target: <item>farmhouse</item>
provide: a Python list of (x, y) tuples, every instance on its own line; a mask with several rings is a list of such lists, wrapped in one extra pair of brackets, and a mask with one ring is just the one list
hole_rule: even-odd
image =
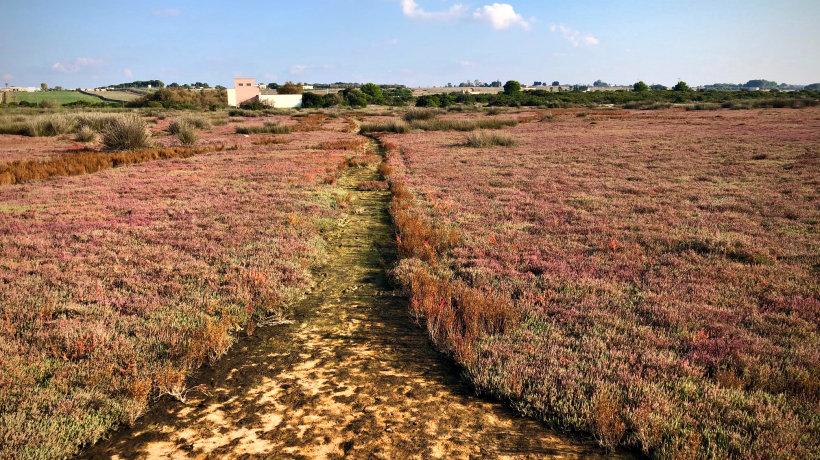
[(302, 103), (302, 94), (290, 94), (286, 95), (278, 94), (262, 94), (262, 90), (255, 83), (255, 79), (251, 78), (234, 78), (234, 88), (227, 89), (227, 93), (228, 105), (237, 107), (244, 102), (258, 101), (269, 106), (277, 108), (290, 108), (301, 107)]

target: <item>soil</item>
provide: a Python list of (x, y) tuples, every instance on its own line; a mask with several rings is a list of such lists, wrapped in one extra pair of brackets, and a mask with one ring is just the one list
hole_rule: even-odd
[(84, 453), (82, 458), (465, 458), (611, 458), (614, 454), (603, 452), (593, 440), (558, 433), (533, 420), (522, 417), (499, 402), (477, 397), (471, 387), (461, 379), (459, 369), (433, 348), (423, 330), (408, 317), (407, 300), (391, 290), (384, 270), (396, 258), (394, 238), (387, 209), (391, 192), (384, 190), (359, 190), (359, 183), (382, 179), (373, 165), (347, 171), (338, 183), (353, 195), (348, 219), (328, 239), (328, 264), (320, 271), (315, 289), (294, 308), (293, 324), (257, 328), (253, 336), (240, 340), (231, 352), (214, 365), (201, 369), (188, 384), (206, 386), (207, 392), (192, 392), (185, 403), (167, 398), (161, 400), (132, 427), (121, 430)]

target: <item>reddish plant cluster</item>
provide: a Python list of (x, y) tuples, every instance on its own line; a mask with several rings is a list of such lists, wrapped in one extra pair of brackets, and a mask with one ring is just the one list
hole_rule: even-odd
[[(83, 175), (0, 187), (0, 418), (0, 457), (14, 457), (23, 451), (40, 458), (61, 458), (94, 441), (117, 424), (135, 420), (150, 399), (162, 394), (185, 397), (185, 378), (192, 369), (225, 353), (238, 333), (253, 330), (253, 322), (277, 312), (299, 296), (311, 285), (310, 267), (322, 260), (320, 233), (341, 216), (321, 180), (329, 172), (358, 161), (350, 152), (312, 150), (313, 145), (350, 138), (351, 134), (323, 131), (295, 133), (288, 145), (254, 146), (249, 142), (224, 151), (220, 148), (186, 158), (176, 157)], [(231, 135), (229, 126), (202, 133), (210, 143)], [(184, 153), (190, 149), (164, 149)]]
[(0, 185), (20, 184), (33, 180), (39, 180), (59, 176), (73, 176), (98, 172), (110, 168), (150, 161), (177, 158), (187, 158), (196, 154), (225, 150), (224, 144), (217, 143), (194, 147), (175, 147), (144, 149), (135, 151), (105, 152), (84, 149), (40, 160), (16, 161), (0, 165)]
[[(605, 446), (630, 445), (658, 458), (765, 457), (813, 457), (820, 454), (817, 405), (820, 400), (820, 346), (816, 244), (820, 214), (820, 163), (815, 151), (820, 140), (818, 109), (718, 112), (588, 110), (585, 117), (555, 110), (550, 123), (529, 123), (505, 130), (519, 145), (505, 150), (463, 148), (457, 133), (432, 132), (382, 136), (388, 152), (386, 167), (402, 206), (393, 205), (403, 258), (396, 275), (411, 292), (413, 310), (434, 325), (431, 335), (463, 364), (478, 388), (511, 400), (516, 407), (557, 427), (591, 432)], [(462, 352), (444, 330), (464, 331), (458, 315), (442, 311), (458, 305), (458, 296), (442, 287), (463, 284), (493, 300), (490, 311), (507, 302), (514, 307), (516, 324), (482, 330)], [(441, 229), (458, 233), (455, 241), (442, 245)]]

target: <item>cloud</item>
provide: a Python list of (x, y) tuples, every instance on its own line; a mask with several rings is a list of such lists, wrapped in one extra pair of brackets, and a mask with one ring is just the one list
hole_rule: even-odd
[(182, 12), (178, 9), (172, 8), (157, 10), (152, 13), (154, 17), (171, 17), (180, 16)]
[(405, 16), (416, 19), (439, 20), (445, 20), (458, 18), (463, 16), (467, 10), (466, 6), (460, 3), (454, 4), (448, 11), (433, 12), (429, 12), (419, 7), (416, 1), (412, 0), (401, 0), (402, 11)]
[(549, 29), (553, 32), (560, 32), (566, 40), (568, 40), (575, 48), (581, 45), (588, 46), (599, 45), (599, 40), (590, 34), (583, 34), (577, 30), (561, 24), (552, 24)]
[(123, 75), (130, 78), (131, 77), (133, 76), (131, 70), (127, 68), (123, 69)]
[(460, 66), (466, 68), (475, 66), (475, 63), (467, 60), (463, 60), (459, 62)]
[(57, 62), (52, 65), (52, 69), (54, 69), (64, 73), (76, 73), (83, 67), (102, 64), (102, 61), (97, 59), (83, 57), (79, 57), (72, 61)]
[(439, 20), (470, 19), (475, 21), (488, 23), (496, 30), (508, 29), (512, 26), (518, 26), (528, 31), (535, 19), (525, 20), (520, 14), (516, 13), (512, 5), (505, 3), (494, 3), (490, 5), (485, 5), (475, 10), (470, 14), (467, 6), (461, 3), (455, 4), (445, 11), (430, 12), (421, 8), (415, 0), (400, 0), (403, 14), (410, 18), (424, 20)]
[(289, 70), (291, 74), (295, 75), (299, 75), (303, 73), (308, 67), (304, 65), (293, 65)]
[(506, 29), (512, 26), (519, 26), (525, 30), (531, 29), (530, 21), (525, 20), (520, 14), (516, 13), (513, 7), (509, 4), (495, 3), (491, 5), (486, 5), (476, 10), (473, 14), (473, 18), (480, 21), (488, 21), (494, 29), (499, 30)]

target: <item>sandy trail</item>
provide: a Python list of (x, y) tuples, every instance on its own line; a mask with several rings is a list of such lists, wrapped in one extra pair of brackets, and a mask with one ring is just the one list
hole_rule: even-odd
[(202, 368), (189, 384), (207, 384), (209, 395), (195, 394), (185, 403), (162, 399), (133, 427), (121, 430), (83, 454), (87, 458), (327, 458), (583, 458), (607, 456), (592, 441), (559, 434), (534, 421), (519, 416), (501, 404), (474, 396), (473, 390), (459, 379), (459, 371), (431, 347), (424, 331), (409, 319), (406, 301), (389, 290), (384, 268), (396, 255), (388, 213), (389, 191), (356, 191), (359, 181), (379, 179), (375, 166), (348, 171), (339, 183), (353, 194), (352, 211), (342, 228), (329, 238), (329, 261), (315, 290), (297, 306), (294, 325), (258, 328), (253, 337), (241, 340), (230, 353), (213, 366)]

